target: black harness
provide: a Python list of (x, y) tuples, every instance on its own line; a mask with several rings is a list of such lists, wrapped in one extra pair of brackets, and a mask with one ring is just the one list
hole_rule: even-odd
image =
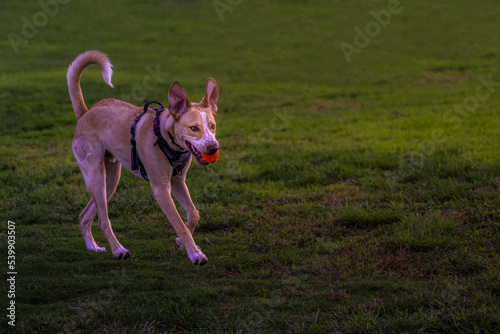
[(173, 168), (173, 176), (182, 175), (182, 171), (188, 162), (191, 155), (189, 151), (185, 150), (176, 143), (172, 134), (168, 132), (169, 137), (173, 144), (178, 147), (181, 151), (174, 150), (161, 135), (159, 118), (161, 114), (166, 108), (161, 103), (154, 101), (147, 102), (144, 107), (144, 111), (135, 119), (131, 127), (131, 131), (132, 137), (131, 142), (132, 146), (131, 155), (131, 170), (139, 170), (144, 179), (149, 181), (147, 173), (137, 153), (135, 135), (135, 129), (138, 122), (141, 118), (148, 110), (148, 106), (153, 103), (159, 104), (160, 108), (152, 110), (156, 110), (156, 116), (153, 122), (153, 129), (154, 133), (157, 137), (157, 139), (153, 146), (159, 145), (158, 146), (166, 157)]

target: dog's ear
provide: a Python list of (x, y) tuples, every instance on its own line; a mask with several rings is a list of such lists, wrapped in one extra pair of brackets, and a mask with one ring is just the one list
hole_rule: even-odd
[(214, 79), (209, 77), (207, 80), (206, 91), (206, 95), (203, 99), (202, 102), (204, 103), (205, 107), (210, 108), (210, 109), (215, 117), (217, 113), (217, 102), (219, 94), (219, 88), (217, 83)]
[(185, 91), (179, 82), (176, 79), (172, 84), (169, 90), (168, 100), (169, 102), (169, 107), (168, 107), (170, 114), (176, 117), (180, 117), (191, 107), (191, 103)]

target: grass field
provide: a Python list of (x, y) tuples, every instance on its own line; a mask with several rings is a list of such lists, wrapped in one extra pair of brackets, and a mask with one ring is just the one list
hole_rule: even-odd
[[(44, 10), (37, 1), (0, 1), (0, 245), (3, 273), (0, 332), (10, 333), (498, 333), (500, 329), (500, 167), (499, 154), (500, 132), (500, 2), (491, 0), (402, 1), (396, 10), (391, 1), (165, 1), (72, 1)], [(192, 164), (187, 182), (202, 219), (194, 237), (210, 260), (206, 267), (193, 266), (184, 252), (174, 250), (175, 232), (153, 198), (149, 184), (124, 170), (118, 190), (109, 203), (110, 218), (119, 241), (133, 254), (128, 261), (115, 260), (95, 221), (93, 230), (98, 244), (107, 247), (106, 254), (87, 251), (77, 217), (90, 198), (70, 147), (76, 121), (67, 92), (66, 68), (78, 54), (88, 49), (100, 49), (109, 55), (114, 65), (113, 89), (105, 85), (96, 66), (87, 68), (81, 83), (87, 107), (108, 96), (140, 105), (151, 99), (167, 103), (167, 92), (172, 80), (179, 79), (194, 102), (202, 99), (206, 77), (214, 77), (220, 86), (218, 133), (222, 153), (218, 162), (206, 167)], [(16, 327), (8, 325), (7, 225), (8, 220), (16, 222)], [(394, 9), (386, 26), (376, 23), (373, 14)], [(347, 60), (340, 46), (342, 42), (357, 48)], [(355, 36), (369, 26), (369, 38)]]

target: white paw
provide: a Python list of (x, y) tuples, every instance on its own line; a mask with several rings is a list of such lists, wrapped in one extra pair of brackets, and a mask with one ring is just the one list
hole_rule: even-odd
[(174, 245), (177, 250), (183, 250), (184, 248), (184, 247), (180, 239), (181, 238), (176, 238), (174, 242)]
[(208, 263), (208, 259), (207, 258), (201, 251), (197, 251), (196, 253), (190, 254), (189, 255), (190, 260), (196, 265), (203, 266), (207, 264)]
[(99, 247), (94, 240), (91, 240), (85, 239), (87, 249), (93, 251), (100, 252), (104, 252), (107, 250), (103, 247)]
[(130, 256), (130, 252), (122, 246), (120, 244), (119, 248), (112, 252), (114, 256), (118, 259), (124, 259), (124, 260), (129, 258)]

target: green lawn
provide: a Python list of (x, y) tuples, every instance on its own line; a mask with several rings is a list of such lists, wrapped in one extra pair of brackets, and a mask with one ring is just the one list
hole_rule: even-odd
[[(7, 284), (2, 285), (0, 332), (12, 333), (498, 333), (500, 329), (500, 148), (500, 2), (492, 0), (477, 2), (461, 0), (402, 0), (387, 24), (369, 32), (369, 44), (361, 46), (357, 31), (375, 27), (373, 14), (396, 8), (393, 1), (195, 1), (96, 1), (72, 1), (44, 10), (37, 1), (0, 1), (0, 120), (0, 245), (4, 282), (7, 278), (7, 220), (16, 222), (16, 327), (7, 325)], [(193, 266), (184, 252), (174, 250), (175, 232), (153, 198), (149, 184), (124, 170), (118, 189), (109, 204), (110, 218), (119, 241), (133, 254), (128, 261), (115, 260), (95, 221), (93, 230), (97, 243), (108, 248), (106, 254), (87, 251), (77, 217), (90, 198), (70, 147), (76, 122), (67, 91), (65, 70), (78, 54), (90, 48), (107, 52), (114, 65), (113, 89), (105, 85), (95, 65), (84, 72), (82, 87), (87, 107), (108, 96), (140, 105), (151, 99), (166, 102), (170, 83), (178, 78), (194, 102), (202, 99), (206, 77), (214, 77), (221, 87), (217, 123), (221, 154), (218, 162), (209, 166), (192, 165), (187, 182), (202, 219), (194, 237), (210, 260), (206, 267)], [(347, 60), (340, 46), (342, 42), (358, 49)]]

